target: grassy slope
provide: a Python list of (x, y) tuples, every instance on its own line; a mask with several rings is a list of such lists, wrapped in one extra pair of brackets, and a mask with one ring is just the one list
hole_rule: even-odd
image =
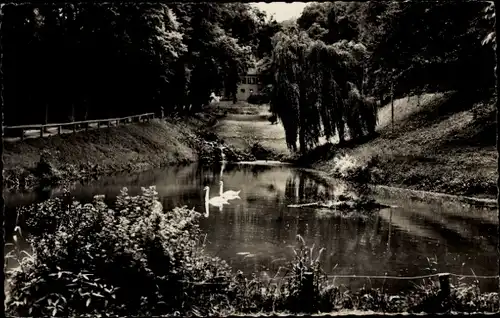
[(370, 172), (374, 183), (414, 189), (480, 197), (495, 198), (497, 191), (497, 153), (495, 143), (495, 101), (477, 102), (468, 97), (453, 93), (429, 94), (422, 96), (418, 107), (416, 97), (406, 98), (395, 101), (395, 123), (393, 132), (391, 125), (391, 106), (387, 105), (379, 110), (378, 137), (363, 144), (353, 145), (342, 148), (330, 145), (325, 145), (314, 151), (315, 155), (309, 157), (309, 161), (316, 157), (313, 167), (328, 172), (337, 170), (340, 162), (333, 159), (337, 156), (347, 154), (362, 166), (371, 158), (376, 157)]
[(48, 160), (52, 167), (62, 175), (67, 181), (82, 179), (91, 175), (96, 175), (118, 171), (133, 170), (137, 171), (164, 165), (195, 161), (197, 157), (196, 146), (196, 129), (205, 124), (207, 120), (195, 119), (190, 119), (186, 121), (170, 121), (162, 122), (155, 120), (149, 123), (133, 124), (65, 135), (33, 139), (28, 139), (22, 142), (6, 143), (4, 149), (4, 158), (6, 183), (8, 188), (15, 189), (17, 182), (21, 181), (20, 189), (30, 189), (24, 185), (34, 175), (30, 170), (35, 167), (40, 160), (42, 151), (49, 153)]
[(251, 105), (243, 102), (239, 102), (234, 105), (230, 102), (221, 102), (216, 106), (212, 106), (210, 111), (218, 113), (222, 113), (227, 112), (226, 116), (220, 119), (218, 124), (214, 127), (217, 134), (226, 143), (240, 150), (245, 151), (251, 148), (257, 142), (276, 156), (286, 156), (290, 154), (289, 150), (287, 149), (284, 130), (281, 124), (272, 125), (268, 120), (270, 114), (268, 105), (259, 106)]

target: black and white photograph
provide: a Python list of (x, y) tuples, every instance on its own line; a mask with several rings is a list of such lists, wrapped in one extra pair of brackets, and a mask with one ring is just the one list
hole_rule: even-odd
[(1, 200), (4, 243), (4, 297), (1, 302), (7, 317), (219, 317), (238, 316), (500, 314), (499, 277), (499, 158), (497, 134), (497, 96), (500, 89), (497, 66), (496, 7), (493, 1), (407, 1), (256, 2), (92, 1), (82, 2), (56, 1), (6, 2), (0, 4)]

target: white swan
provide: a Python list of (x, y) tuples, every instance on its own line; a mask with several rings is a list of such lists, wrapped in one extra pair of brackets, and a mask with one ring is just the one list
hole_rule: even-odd
[(209, 187), (207, 186), (203, 189), (206, 191), (205, 198), (205, 203), (221, 208), (223, 204), (229, 204), (227, 200), (227, 199), (220, 197), (222, 196), (212, 197), (213, 198), (209, 199)]
[(240, 199), (239, 194), (241, 191), (242, 190), (236, 191), (231, 190), (224, 192), (223, 191), (223, 181), (220, 181), (220, 197), (227, 200)]

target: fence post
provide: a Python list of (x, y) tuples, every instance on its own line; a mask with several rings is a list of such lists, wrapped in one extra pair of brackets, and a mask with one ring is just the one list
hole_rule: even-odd
[(449, 273), (443, 273), (439, 274), (439, 279), (440, 287), (439, 296), (441, 300), (442, 303), (447, 300), (449, 299), (450, 293), (450, 279), (449, 281), (450, 276)]
[(83, 125), (85, 125), (85, 131), (88, 131), (89, 130), (89, 126), (90, 124), (91, 123), (87, 122)]
[(304, 272), (303, 281), (303, 288), (302, 292), (303, 292), (304, 308), (306, 312), (313, 312), (314, 304), (314, 276), (313, 272)]
[(59, 136), (60, 135), (62, 134), (62, 127), (60, 124), (57, 128)]
[(41, 126), (40, 129), (40, 137), (43, 137), (44, 126)]
[(24, 139), (24, 130), (25, 129), (21, 128), (21, 141), (25, 140)]
[(73, 133), (76, 133), (76, 124), (73, 124)]

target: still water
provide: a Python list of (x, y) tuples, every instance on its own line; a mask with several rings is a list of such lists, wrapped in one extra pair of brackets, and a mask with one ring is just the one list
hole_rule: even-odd
[[(89, 201), (94, 195), (105, 194), (110, 201), (117, 196), (122, 187), (127, 187), (131, 195), (140, 193), (140, 188), (155, 185), (165, 210), (180, 206), (194, 207), (198, 212), (205, 213), (204, 188), (207, 184), (210, 188), (210, 198), (219, 194), (219, 180), (224, 180), (224, 190), (240, 190), (241, 199), (233, 200), (221, 210), (217, 207), (210, 207), (208, 217), (201, 220), (201, 228), (206, 235), (207, 251), (227, 261), (236, 270), (272, 277), (279, 271), (284, 274), (294, 255), (292, 248), (297, 242), (296, 237), (299, 233), (310, 247), (314, 244), (316, 252), (321, 248), (325, 248), (321, 258), (325, 272), (330, 275), (414, 276), (430, 273), (428, 258), (437, 260), (436, 271), (461, 274), (494, 275), (498, 273), (496, 248), (497, 210), (476, 208), (448, 202), (425, 203), (388, 192), (372, 194), (377, 201), (392, 207), (384, 209), (367, 218), (354, 217), (344, 218), (324, 210), (310, 207), (292, 208), (287, 205), (331, 199), (335, 195), (352, 190), (340, 181), (329, 185), (323, 183), (306, 171), (282, 165), (258, 165), (230, 164), (222, 166), (210, 167), (196, 165), (173, 167), (131, 175), (119, 175), (108, 177), (86, 184), (77, 184), (71, 190), (76, 200)], [(7, 216), (14, 219), (16, 207), (59, 195), (60, 191), (53, 190), (43, 193), (6, 195)], [(343, 278), (335, 281), (340, 284), (347, 284), (353, 287), (371, 286), (397, 290), (413, 283), (409, 282)], [(480, 280), (482, 290), (497, 290), (496, 280)]]

